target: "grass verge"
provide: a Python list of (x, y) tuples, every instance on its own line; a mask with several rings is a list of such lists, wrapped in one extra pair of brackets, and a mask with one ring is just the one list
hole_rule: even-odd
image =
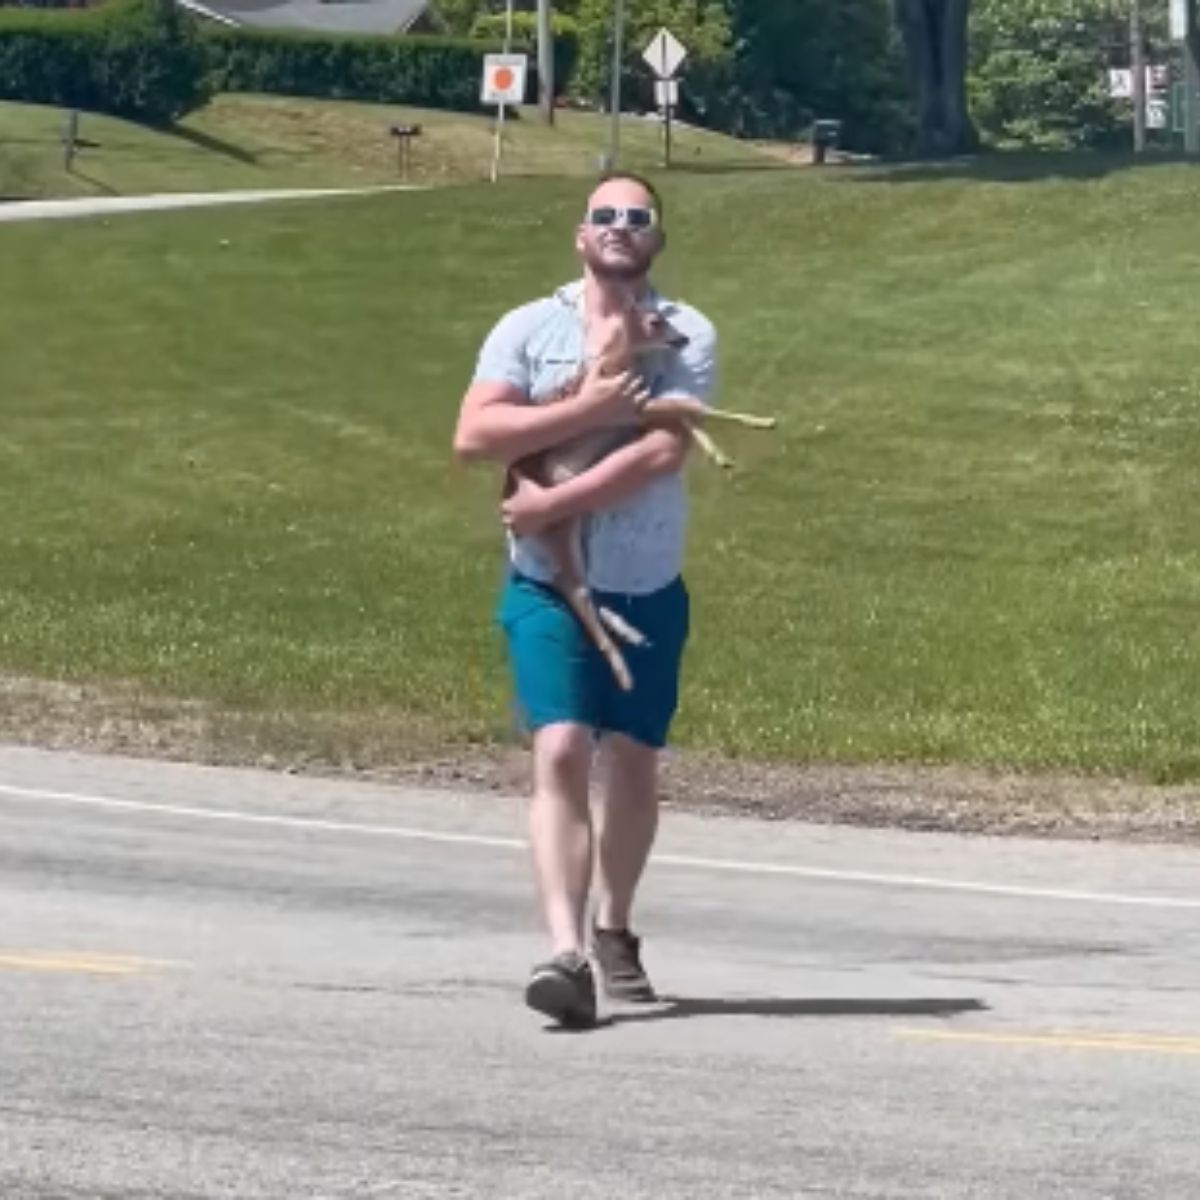
[[(414, 143), (406, 182), (434, 186), (481, 181), (488, 178), (492, 161), (494, 121), (491, 117), (389, 106), (234, 94), (220, 96), (170, 131), (158, 131), (109, 117), (85, 113), (79, 129), (84, 142), (70, 172), (65, 169), (62, 142), (65, 113), (51, 108), (0, 102), (0, 197), (13, 199), (285, 187), (348, 187), (398, 183), (401, 179), (397, 146), (389, 131), (393, 124), (420, 124), (423, 132)], [(506, 123), (502, 171), (505, 177), (594, 175), (610, 129), (605, 117), (574, 111), (559, 112), (555, 129), (544, 128), (531, 108)], [(680, 169), (691, 172), (786, 169), (779, 159), (762, 149), (716, 134), (684, 127), (674, 139), (674, 158)], [(658, 126), (629, 115), (622, 122), (622, 147), (626, 166), (651, 169), (661, 158)]]
[[(898, 178), (886, 171), (725, 173), (667, 180), (673, 245), (660, 282), (706, 309), (722, 330), (724, 399), (784, 417), (778, 437), (739, 433), (730, 442), (744, 468), (730, 481), (692, 467), (696, 517), (690, 562), (697, 620), (678, 732), (681, 745), (725, 758), (809, 764), (954, 764), (1019, 772), (1048, 769), (1164, 782), (1200, 776), (1194, 733), (1200, 498), (1192, 465), (1200, 446), (1200, 389), (1189, 344), (1195, 253), (1186, 234), (1200, 187), (1190, 169), (1167, 165), (1078, 178)], [(451, 744), (504, 742), (509, 730), (501, 648), (486, 619), (501, 567), (493, 475), (461, 472), (448, 461), (449, 432), (478, 342), (500, 312), (572, 275), (569, 231), (580, 201), (575, 182), (536, 181), (350, 201), (0, 230), (5, 422), (0, 444), (9, 501), (0, 512), (0, 664), (13, 674), (86, 682), (118, 680), (234, 713), (359, 715), (392, 727), (399, 757), (409, 729), (433, 730)]]

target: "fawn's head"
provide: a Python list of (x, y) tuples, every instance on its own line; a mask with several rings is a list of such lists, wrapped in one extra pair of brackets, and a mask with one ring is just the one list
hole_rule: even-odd
[(614, 372), (632, 367), (637, 360), (659, 351), (680, 349), (688, 344), (688, 338), (676, 328), (657, 310), (631, 303), (620, 320), (615, 321), (608, 327), (606, 340), (598, 349), (596, 356), (603, 362), (608, 370)]

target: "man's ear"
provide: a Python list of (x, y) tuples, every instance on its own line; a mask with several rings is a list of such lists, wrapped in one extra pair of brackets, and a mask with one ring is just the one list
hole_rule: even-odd
[(660, 226), (656, 229), (658, 241), (658, 252), (660, 253), (666, 248), (667, 242), (667, 234), (665, 228)]

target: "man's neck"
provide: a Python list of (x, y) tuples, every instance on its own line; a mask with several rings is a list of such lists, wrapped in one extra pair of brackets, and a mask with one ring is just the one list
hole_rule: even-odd
[(583, 295), (585, 310), (589, 316), (603, 319), (620, 315), (627, 311), (633, 303), (644, 298), (649, 289), (648, 279), (645, 275), (633, 280), (620, 282), (604, 280), (590, 271), (586, 271), (584, 276)]

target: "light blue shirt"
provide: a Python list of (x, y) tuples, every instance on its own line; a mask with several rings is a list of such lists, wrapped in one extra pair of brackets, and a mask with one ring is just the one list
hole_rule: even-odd
[[(584, 546), (590, 586), (598, 590), (642, 596), (670, 584), (682, 570), (687, 522), (686, 495), (680, 473), (658, 477), (614, 507), (592, 514), (584, 524)], [(474, 382), (507, 382), (525, 395), (531, 403), (543, 403), (577, 375), (585, 360), (585, 333), (581, 310), (582, 280), (560, 287), (553, 295), (515, 309), (500, 320), (485, 341), (476, 366)], [(696, 308), (668, 300), (651, 291), (647, 300), (689, 340), (686, 348), (656, 354), (645, 371), (646, 383), (652, 397), (688, 397), (709, 403), (715, 388), (716, 333), (711, 323)], [(551, 579), (551, 567), (536, 538), (509, 536), (510, 560), (519, 572), (544, 583)]]

